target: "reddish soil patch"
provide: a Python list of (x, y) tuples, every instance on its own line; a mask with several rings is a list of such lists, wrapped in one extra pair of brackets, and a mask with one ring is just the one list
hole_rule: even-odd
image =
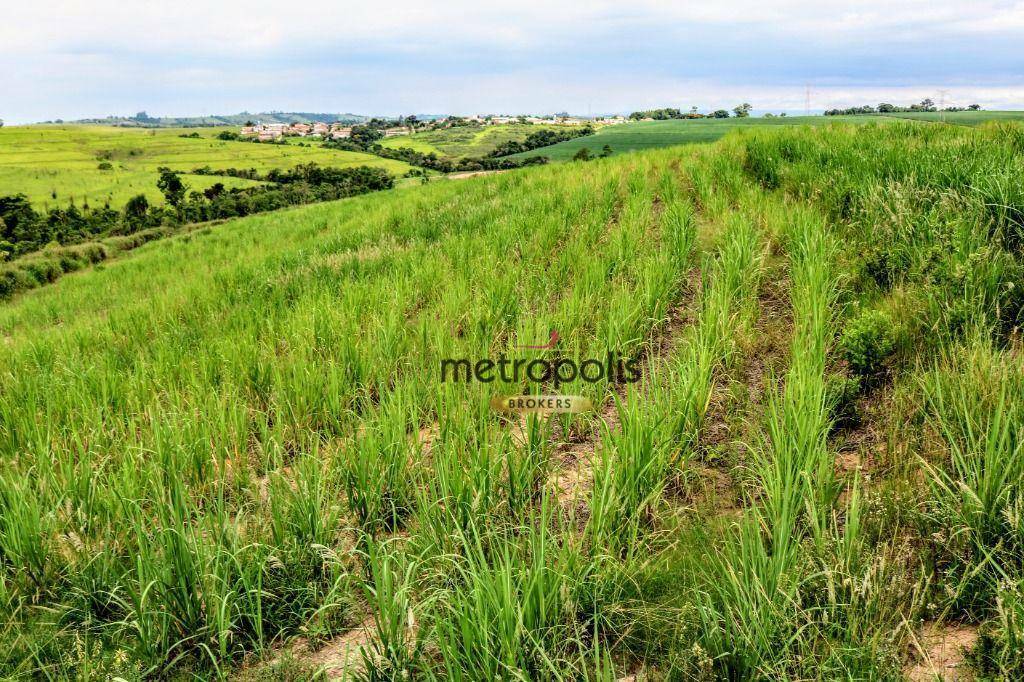
[(931, 682), (938, 680), (945, 682), (964, 682), (975, 679), (965, 662), (965, 653), (973, 647), (978, 637), (977, 627), (972, 625), (963, 625), (931, 623), (925, 625), (917, 641), (917, 661), (907, 666), (904, 670), (907, 679), (913, 682)]

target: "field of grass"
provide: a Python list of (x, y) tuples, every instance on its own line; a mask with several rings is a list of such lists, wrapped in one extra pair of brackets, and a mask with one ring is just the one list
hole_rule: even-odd
[[(987, 679), (1021, 679), (1024, 669), (1024, 366), (1019, 329), (1024, 320), (1023, 128), (928, 126), (891, 120), (883, 125), (804, 127), (745, 126), (718, 142), (414, 187), (239, 219), (144, 245), (128, 256), (19, 296), (0, 310), (0, 677), (29, 679), (309, 679), (318, 672), (359, 680), (568, 680), (925, 679), (952, 671)], [(585, 380), (565, 372), (506, 381), (442, 380), (445, 359), (606, 360), (611, 352), (636, 361), (640, 381)], [(589, 413), (529, 417), (493, 411), (491, 397), (519, 393), (583, 395), (596, 405)], [(555, 350), (524, 348), (547, 340), (552, 329), (560, 334)]]
[(713, 142), (735, 129), (803, 125), (818, 126), (839, 123), (852, 123), (859, 124), (882, 121), (888, 118), (901, 118), (928, 121), (944, 121), (961, 125), (976, 126), (989, 122), (1007, 122), (1024, 121), (1024, 111), (979, 111), (975, 112), (951, 112), (943, 114), (935, 112), (912, 112), (882, 115), (786, 117), (677, 120), (638, 122), (602, 127), (595, 135), (571, 140), (525, 154), (512, 156), (546, 155), (553, 161), (569, 161), (581, 148), (586, 148), (594, 155), (600, 154), (605, 145), (610, 146), (614, 154), (685, 144)]
[[(227, 168), (254, 168), (261, 172), (275, 168), (283, 169), (310, 162), (337, 167), (364, 165), (382, 167), (399, 176), (410, 168), (402, 162), (382, 159), (368, 154), (289, 145), (267, 145), (217, 140), (215, 136), (221, 129), (132, 129), (95, 126), (23, 126), (0, 128), (0, 195), (25, 193), (38, 208), (64, 206), (73, 200), (78, 206), (108, 204), (117, 209), (133, 196), (143, 193), (152, 201), (163, 201), (156, 187), (157, 167), (164, 166), (187, 173), (196, 167)], [(184, 179), (191, 190), (202, 190), (218, 181), (229, 188), (257, 184), (243, 179), (188, 175)], [(181, 134), (195, 132), (201, 135), (200, 139), (181, 138)], [(105, 161), (112, 165), (112, 170), (99, 170), (98, 165)]]
[(983, 111), (941, 112), (901, 112), (883, 115), (888, 117), (937, 122), (942, 121), (953, 124), (971, 126), (976, 126), (990, 122), (1017, 122), (1024, 121), (1024, 111)]
[(525, 124), (509, 124), (492, 126), (465, 126), (417, 133), (416, 135), (387, 138), (381, 142), (382, 146), (393, 148), (407, 147), (425, 153), (434, 153), (439, 156), (455, 158), (470, 157), (481, 157), (492, 151), (504, 142), (512, 140), (521, 141), (532, 133), (546, 129), (558, 129), (558, 126), (552, 126)]
[(512, 155), (523, 156), (542, 154), (554, 161), (568, 161), (582, 148), (586, 148), (594, 155), (600, 154), (605, 145), (611, 147), (613, 154), (660, 148), (674, 145), (713, 142), (735, 129), (803, 125), (816, 126), (836, 122), (868, 122), (879, 117), (832, 117), (813, 116), (809, 117), (738, 118), (722, 119), (683, 119), (659, 121), (635, 122), (603, 127), (594, 135), (570, 140), (525, 154)]

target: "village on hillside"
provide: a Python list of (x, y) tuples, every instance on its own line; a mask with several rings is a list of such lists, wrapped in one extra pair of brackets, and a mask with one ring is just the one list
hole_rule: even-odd
[[(391, 137), (414, 134), (416, 130), (424, 127), (434, 129), (466, 125), (486, 126), (516, 124), (575, 126), (587, 124), (612, 125), (625, 123), (629, 120), (623, 116), (602, 117), (593, 119), (567, 116), (538, 117), (534, 116), (511, 116), (471, 115), (463, 117), (454, 116), (441, 118), (429, 122), (417, 121), (413, 124), (399, 125), (380, 129), (385, 137)], [(284, 137), (307, 137), (325, 139), (342, 139), (351, 137), (353, 125), (349, 123), (275, 123), (265, 124), (257, 122), (241, 128), (240, 136), (246, 138), (254, 138), (260, 141), (277, 141)]]

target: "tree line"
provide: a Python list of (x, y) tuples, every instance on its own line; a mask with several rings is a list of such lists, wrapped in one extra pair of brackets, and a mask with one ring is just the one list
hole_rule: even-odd
[(728, 110), (720, 109), (705, 113), (701, 113), (695, 105), (688, 112), (684, 112), (680, 109), (670, 107), (637, 111), (630, 113), (629, 120), (642, 120), (646, 119), (661, 120), (684, 119), (720, 118), (729, 118), (730, 115), (740, 118), (748, 117), (753, 109), (752, 105), (748, 103), (742, 103), (732, 109), (732, 115)]
[[(411, 165), (443, 173), (488, 170), (504, 170), (548, 163), (548, 158), (540, 155), (518, 159), (504, 158), (509, 155), (527, 152), (574, 138), (594, 134), (594, 128), (588, 125), (562, 130), (543, 129), (532, 133), (523, 141), (511, 140), (503, 143), (483, 157), (465, 157), (454, 159), (442, 157), (433, 152), (425, 153), (407, 147), (389, 148), (378, 143), (383, 137), (382, 127), (388, 122), (382, 121), (376, 124), (372, 120), (366, 124), (354, 126), (349, 137), (336, 140), (328, 140), (323, 143), (324, 148), (371, 153), (384, 158), (403, 161)], [(414, 117), (406, 117), (405, 122)]]
[(594, 128), (588, 124), (576, 127), (557, 130), (549, 129), (543, 129), (530, 133), (523, 141), (510, 140), (504, 142), (485, 156), (492, 158), (507, 156), (514, 154), (522, 153), (549, 146), (565, 141), (594, 134)]
[[(935, 112), (939, 110), (932, 99), (926, 98), (920, 102), (906, 106), (900, 106), (889, 103), (881, 103), (876, 106), (866, 105), (844, 108), (829, 109), (824, 112), (825, 116), (897, 113), (902, 112)], [(978, 104), (972, 104), (966, 107), (958, 107), (952, 106), (943, 108), (942, 111), (948, 112), (969, 111), (977, 111), (983, 108)]]
[(185, 224), (241, 216), (278, 209), (286, 206), (332, 200), (389, 188), (395, 184), (392, 176), (382, 169), (363, 166), (348, 168), (322, 167), (310, 162), (285, 171), (273, 170), (263, 175), (248, 171), (203, 169), (205, 174), (244, 177), (269, 183), (265, 186), (228, 189), (220, 182), (202, 191), (190, 191), (176, 171), (161, 167), (156, 185), (166, 201), (163, 205), (152, 204), (143, 193), (131, 198), (121, 210), (114, 210), (108, 204), (98, 208), (69, 206), (41, 212), (36, 210), (25, 195), (0, 196), (0, 261), (25, 254), (49, 244), (67, 245), (84, 242), (101, 236), (128, 235), (153, 227)]

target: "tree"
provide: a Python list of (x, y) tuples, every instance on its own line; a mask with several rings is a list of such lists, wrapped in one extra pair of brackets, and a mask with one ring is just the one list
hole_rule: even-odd
[[(981, 106), (980, 105), (975, 103), (968, 106), (968, 110), (975, 111), (981, 110)], [(0, 125), (2, 125), (2, 122), (0, 122)]]
[(582, 147), (573, 157), (573, 161), (588, 161), (592, 159), (589, 149), (586, 147)]
[(715, 111), (710, 115), (714, 118), (729, 118), (729, 111), (722, 109), (720, 109)]
[(0, 196), (0, 238), (6, 238), (15, 242), (19, 241), (17, 234), (30, 232), (33, 228), (30, 227), (39, 221), (39, 216), (32, 207), (27, 197), (22, 194), (8, 196)]
[(612, 149), (609, 144), (605, 144), (602, 149), (600, 157), (604, 158), (610, 156), (612, 153)]
[(222, 182), (218, 182), (203, 191), (203, 195), (207, 200), (212, 200), (224, 193), (225, 187)]
[(744, 103), (732, 109), (734, 113), (737, 118), (749, 117), (750, 113), (752, 109), (752, 105), (748, 103)]
[(368, 148), (374, 143), (383, 138), (383, 133), (376, 127), (365, 125), (359, 125), (352, 128), (349, 140), (353, 143), (363, 148)]
[(892, 113), (897, 111), (897, 107), (890, 103), (880, 103), (877, 108), (878, 113)]
[(145, 226), (149, 210), (149, 202), (144, 194), (139, 194), (129, 200), (126, 204), (124, 210), (124, 215), (125, 221), (132, 231), (136, 231)]
[(157, 182), (157, 187), (163, 194), (167, 203), (176, 209), (180, 209), (186, 193), (186, 187), (179, 177), (178, 173), (165, 167), (157, 168), (160, 173), (160, 177)]

